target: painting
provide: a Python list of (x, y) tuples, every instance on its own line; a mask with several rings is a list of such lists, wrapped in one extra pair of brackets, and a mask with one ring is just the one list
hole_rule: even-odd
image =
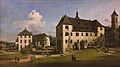
[(119, 67), (120, 65), (120, 11), (120, 0), (0, 0), (0, 67)]

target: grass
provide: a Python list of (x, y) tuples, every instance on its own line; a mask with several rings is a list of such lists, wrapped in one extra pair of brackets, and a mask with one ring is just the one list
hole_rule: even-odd
[[(106, 56), (106, 54), (100, 53), (95, 50), (91, 49), (87, 50), (83, 50), (76, 53), (75, 53), (77, 60), (78, 61), (85, 60), (83, 61), (87, 60), (85, 61), (94, 60), (98, 60), (98, 58), (98, 57), (105, 56)], [(71, 62), (71, 55), (67, 55), (69, 56), (65, 56), (61, 57), (63, 56), (59, 57), (51, 57), (41, 58), (36, 60), (37, 63), (48, 63), (61, 62), (59, 63)], [(101, 58), (99, 58), (99, 59), (103, 59)]]
[[(120, 67), (120, 54), (108, 55), (104, 53), (97, 52), (96, 50), (92, 49), (86, 49), (88, 50), (83, 50), (76, 53), (75, 54), (77, 58), (77, 61), (76, 62), (72, 62), (71, 59), (71, 55), (58, 57), (49, 57), (41, 58), (37, 59), (35, 63), (27, 62), (29, 63), (16, 63), (18, 64), (13, 63), (9, 64), (9, 67), (89, 67), (87, 66), (92, 67)], [(3, 67), (8, 67), (8, 65), (3, 65)]]
[(21, 57), (19, 58), (24, 59), (28, 58), (27, 55), (24, 55), (18, 52), (14, 53), (16, 54), (4, 54), (0, 55), (0, 60), (13, 60), (15, 56), (16, 57)]

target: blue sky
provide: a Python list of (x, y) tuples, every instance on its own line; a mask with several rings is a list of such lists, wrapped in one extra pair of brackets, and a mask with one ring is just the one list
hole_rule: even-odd
[[(50, 35), (55, 35), (55, 27), (58, 22), (59, 22), (61, 17), (66, 14), (66, 15), (71, 17), (75, 17), (75, 14), (78, 9), (79, 15), (79, 17), (83, 19), (89, 19), (93, 20), (96, 19), (102, 24), (106, 26), (110, 26), (111, 22), (110, 24), (111, 19), (111, 15), (114, 10), (115, 9), (119, 16), (120, 14), (120, 0), (0, 0), (0, 33), (0, 40), (9, 41), (15, 41), (17, 34), (23, 30), (24, 30), (25, 25), (23, 21), (26, 21), (31, 19), (27, 16), (34, 10), (37, 10), (35, 11), (39, 12), (40, 16), (42, 16), (42, 20), (46, 22), (45, 23), (43, 27), (39, 27), (39, 25), (36, 29), (36, 25), (34, 26), (35, 28), (33, 29), (37, 30), (37, 33), (42, 33), (44, 32)], [(28, 28), (29, 31), (33, 32), (33, 34), (35, 34), (33, 30), (30, 29), (32, 28)], [(14, 24), (15, 22), (19, 22), (19, 24)], [(120, 20), (120, 17), (119, 18)], [(120, 22), (119, 23), (120, 25)]]

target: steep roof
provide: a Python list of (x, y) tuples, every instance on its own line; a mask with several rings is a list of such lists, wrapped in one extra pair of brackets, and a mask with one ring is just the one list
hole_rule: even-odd
[(33, 35), (33, 39), (36, 41), (41, 41), (43, 38), (48, 37), (44, 32), (43, 34), (41, 34)]
[(72, 18), (65, 15), (64, 18), (63, 16), (57, 26), (62, 25), (60, 24), (73, 25), (73, 31), (86, 32), (93, 32), (97, 31), (97, 27), (105, 27), (96, 20), (94, 20), (90, 21), (92, 20), (88, 20), (77, 18)]
[(62, 24), (72, 24), (67, 15), (64, 15), (61, 19), (57, 26), (56, 27)]
[(113, 15), (117, 16), (118, 16), (118, 15), (115, 10), (114, 11), (111, 16), (115, 16)]
[(23, 36), (28, 35), (32, 35), (32, 33), (30, 32), (26, 29), (24, 30), (17, 35), (25, 35)]

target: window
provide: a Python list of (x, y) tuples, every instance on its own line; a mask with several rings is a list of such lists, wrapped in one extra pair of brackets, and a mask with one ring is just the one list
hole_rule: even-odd
[(102, 30), (102, 27), (99, 29)]
[(30, 39), (30, 36), (29, 37)]
[(23, 37), (21, 36), (20, 36), (21, 38)]
[(83, 36), (83, 32), (81, 35)]
[(20, 49), (22, 50), (22, 45), (20, 45)]
[(31, 40), (29, 40), (29, 43), (31, 43)]
[(72, 44), (72, 39), (71, 42)]
[(25, 36), (24, 36), (25, 38), (27, 37)]
[(72, 32), (71, 35), (72, 37)]
[(67, 32), (66, 31), (65, 36), (69, 36), (69, 33)]
[(87, 39), (86, 42), (87, 44)]
[(25, 44), (25, 50), (27, 46)]
[(20, 43), (22, 43), (22, 40), (20, 40)]
[(90, 36), (92, 36), (92, 33), (90, 33)]
[(99, 35), (102, 36), (102, 33)]
[(67, 43), (67, 40), (65, 40), (65, 43)]
[(103, 40), (104, 42), (104, 39)]
[(76, 33), (76, 36), (79, 36), (79, 33)]
[(88, 36), (88, 33), (86, 33), (86, 36)]
[(95, 36), (97, 36), (97, 33), (95, 33)]
[(25, 42), (26, 44), (26, 39)]
[(69, 27), (67, 26), (65, 26), (65, 29), (69, 29)]
[(116, 24), (118, 22), (116, 17)]
[(94, 39), (93, 40), (94, 42)]
[(79, 22), (78, 25), (80, 24)]
[(79, 42), (79, 40), (76, 41)]

